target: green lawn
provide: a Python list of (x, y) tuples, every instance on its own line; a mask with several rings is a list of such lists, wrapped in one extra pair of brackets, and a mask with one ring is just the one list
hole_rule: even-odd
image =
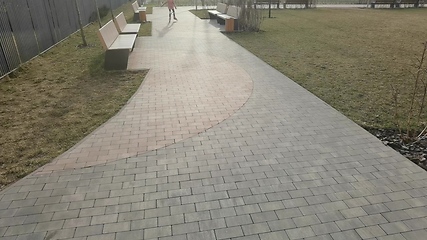
[[(392, 85), (399, 90), (400, 116), (405, 116), (408, 103), (409, 95), (412, 91), (414, 82), (409, 72), (414, 72), (414, 64), (421, 55), (423, 48), (423, 43), (427, 41), (427, 8), (421, 9), (399, 9), (395, 10), (363, 9), (330, 9), (319, 8), (304, 10), (274, 10), (272, 14), (273, 18), (265, 18), (261, 26), (262, 32), (228, 34), (229, 37), (307, 89), (349, 117), (362, 126), (385, 128), (395, 128), (392, 91)], [(423, 125), (427, 119), (424, 111), (421, 120)]]

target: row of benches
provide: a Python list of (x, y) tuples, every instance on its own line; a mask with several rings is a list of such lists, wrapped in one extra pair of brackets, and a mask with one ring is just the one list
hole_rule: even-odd
[(146, 22), (146, 7), (142, 6), (139, 6), (138, 2), (136, 1), (132, 3), (132, 7), (134, 12), (133, 21), (135, 22), (140, 21), (141, 23)]
[[(373, 8), (377, 5), (389, 5), (391, 9), (395, 7), (398, 8), (402, 5), (413, 5), (414, 7), (418, 7), (425, 2), (427, 1), (425, 0), (374, 0), (370, 2), (371, 7)], [(298, 5), (307, 8), (312, 4), (313, 4), (313, 0), (284, 0), (283, 3), (283, 8), (288, 8), (286, 7), (291, 5), (293, 5), (291, 6)], [(254, 3), (254, 8), (257, 8), (257, 6), (267, 6), (270, 4), (278, 9), (280, 8), (280, 4), (283, 0), (255, 0)]]
[[(208, 10), (209, 15), (211, 19), (216, 19), (218, 23), (225, 26), (225, 32), (231, 32), (238, 29), (238, 21), (240, 13), (240, 7), (224, 4), (226, 3), (218, 3), (216, 10)], [(302, 5), (308, 8), (309, 4), (313, 0), (286, 0), (287, 4), (298, 5)], [(255, 2), (255, 4), (267, 4), (267, 1), (263, 0), (261, 1)], [(277, 7), (280, 0), (270, 0), (275, 3), (277, 2)]]
[(123, 12), (121, 12), (112, 20), (111, 20), (101, 27), (98, 32), (98, 36), (100, 40), (105, 51), (105, 59), (104, 68), (108, 70), (123, 70), (127, 69), (129, 53), (133, 50), (135, 43), (141, 24), (137, 23), (128, 24), (124, 16)]
[(376, 5), (389, 5), (391, 9), (392, 8), (400, 8), (401, 5), (404, 5), (409, 4), (414, 6), (415, 7), (419, 7), (422, 2), (421, 0), (375, 0), (370, 3), (371, 7), (371, 8), (375, 8)]
[(226, 3), (218, 3), (217, 6), (216, 10), (208, 10), (208, 13), (210, 17), (210, 19), (216, 19), (219, 24), (224, 25), (225, 25), (225, 31), (227, 32), (231, 32), (238, 29), (238, 21), (240, 13), (240, 7), (224, 4)]
[[(292, 6), (297, 5), (302, 6), (306, 8), (310, 7), (309, 6), (312, 2), (312, 0), (284, 0), (283, 3), (283, 8), (288, 8), (286, 7), (290, 5)], [(254, 1), (254, 8), (257, 8), (257, 6), (267, 6), (270, 4), (278, 9), (280, 8), (280, 3), (283, 1), (279, 0), (258, 0)]]

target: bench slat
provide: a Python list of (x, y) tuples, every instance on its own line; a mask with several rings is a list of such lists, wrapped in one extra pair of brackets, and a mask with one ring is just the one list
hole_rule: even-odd
[(218, 14), (217, 17), (225, 20), (226, 19), (235, 18), (233, 19), (238, 19), (239, 17), (240, 12), (240, 8), (236, 6), (229, 6), (226, 14)]
[(141, 24), (129, 24), (127, 23), (125, 18), (123, 12), (122, 12), (116, 16), (115, 19), (115, 24), (119, 32), (122, 33), (126, 34), (131, 33), (138, 33), (140, 28)]
[(115, 25), (113, 21), (111, 19), (109, 22), (99, 29), (99, 31), (98, 31), (100, 39), (103, 44), (104, 50), (107, 50), (113, 43), (119, 34)]
[(110, 47), (109, 50), (126, 49), (132, 49), (134, 44), (137, 37), (137, 34), (127, 34), (123, 35), (119, 35), (114, 42)]

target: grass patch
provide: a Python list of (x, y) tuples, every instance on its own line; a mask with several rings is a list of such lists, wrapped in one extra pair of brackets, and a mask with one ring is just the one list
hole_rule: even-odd
[[(98, 23), (92, 23), (84, 29), (89, 47), (78, 47), (81, 43), (81, 37), (79, 33), (73, 35), (48, 51), (36, 58), (24, 64), (16, 71), (0, 81), (0, 189), (15, 181), (47, 163), (74, 145), (84, 137), (118, 112), (139, 87), (147, 71), (110, 71), (106, 72), (103, 68), (104, 60), (104, 52), (96, 33), (99, 27)], [(133, 14), (129, 3), (116, 10), (115, 15), (122, 11), (129, 17)], [(108, 16), (103, 19), (103, 25), (112, 17)]]
[(191, 14), (192, 12), (193, 14), (201, 19), (210, 19), (210, 17), (208, 13), (208, 10), (206, 9), (200, 9), (198, 10), (190, 10)]
[(138, 33), (138, 36), (151, 36), (152, 34), (152, 22), (150, 21), (148, 21), (142, 24), (141, 25), (140, 29)]
[[(379, 128), (394, 128), (391, 83), (401, 90), (401, 108), (405, 108), (408, 99), (412, 84), (409, 72), (423, 49), (422, 43), (427, 40), (427, 27), (425, 20), (427, 9), (408, 9), (388, 10), (366, 9), (328, 9), (321, 8), (302, 10), (272, 10), (273, 18), (265, 18), (261, 26), (262, 31), (254, 33), (244, 33), (228, 34), (229, 37), (340, 111), (360, 125)], [(427, 120), (425, 112), (421, 119)]]
[(152, 14), (153, 12), (153, 6), (151, 5), (147, 6), (146, 7), (146, 14)]

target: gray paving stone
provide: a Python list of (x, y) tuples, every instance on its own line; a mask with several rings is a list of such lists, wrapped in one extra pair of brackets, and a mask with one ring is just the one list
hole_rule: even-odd
[(416, 230), (418, 231), (414, 231), (402, 233), (402, 234), (406, 239), (417, 240), (422, 240), (426, 238), (427, 231), (425, 230)]
[(330, 223), (324, 223), (310, 226), (316, 235), (323, 235), (332, 233), (337, 232), (341, 231), (340, 230), (336, 224), (332, 222), (328, 222)]
[(49, 221), (52, 220), (54, 213), (45, 213), (43, 214), (38, 214), (30, 215), (25, 218), (24, 224), (36, 223)]
[(191, 222), (193, 223), (188, 223), (172, 225), (172, 231), (173, 235), (178, 235), (187, 233), (191, 233), (198, 232), (199, 230), (199, 226), (198, 222)]
[(181, 234), (183, 235), (178, 235), (163, 237), (157, 238), (160, 240), (187, 240), (187, 234)]
[(144, 230), (144, 239), (151, 239), (168, 236), (171, 236), (172, 234), (171, 226), (165, 226), (163, 227), (149, 228)]
[(232, 227), (228, 228), (216, 229), (215, 232), (217, 239), (225, 239), (238, 237), (243, 236), (243, 232), (241, 227), (240, 226), (238, 227)]
[(86, 217), (91, 216), (104, 215), (106, 207), (92, 207), (94, 208), (89, 208), (81, 209), (80, 212), (79, 217)]
[(153, 219), (149, 219), (135, 220), (131, 221), (131, 229), (132, 231), (137, 230), (149, 228), (153, 228), (159, 226), (161, 226), (159, 222), (159, 225), (158, 222), (157, 218), (151, 218)]
[(64, 229), (49, 231), (46, 233), (41, 232), (42, 236), (44, 233), (46, 236), (47, 237), (43, 239), (66, 239), (71, 238), (74, 236), (75, 230), (74, 228), (67, 228), (69, 229)]
[(215, 200), (225, 199), (229, 198), (228, 193), (225, 191), (219, 191), (221, 192), (206, 193), (205, 196), (206, 201), (210, 201)]
[(252, 219), (254, 223), (265, 222), (274, 220), (278, 220), (278, 218), (275, 212), (273, 211), (269, 211), (271, 212), (263, 212), (250, 214)]
[(205, 202), (197, 203), (195, 204), (197, 212), (198, 211), (203, 211), (215, 209), (219, 209), (221, 206), (220, 207), (220, 202), (218, 200), (214, 200), (214, 201)]
[(274, 231), (272, 232), (259, 234), (260, 239), (263, 240), (285, 240), (289, 239), (285, 231)]
[(118, 218), (118, 214), (109, 214), (107, 215), (93, 216), (91, 220), (91, 225), (96, 225), (101, 224), (112, 223), (117, 222)]
[(78, 218), (70, 219), (65, 220), (65, 222), (63, 226), (63, 228), (70, 228), (81, 227), (88, 226), (90, 225), (91, 217), (86, 217), (82, 218)]
[(325, 203), (320, 205), (325, 209), (325, 210), (329, 212), (334, 211), (347, 209), (349, 208), (345, 203), (344, 201), (333, 201), (335, 202)]
[(282, 201), (286, 209), (287, 208), (293, 208), (297, 207), (308, 206), (308, 205), (307, 201), (303, 198), (294, 198), (296, 199), (292, 199), (284, 200)]
[(223, 209), (218, 209), (210, 210), (211, 218), (214, 219), (219, 218), (223, 218), (232, 216), (236, 216), (237, 215), (236, 212), (234, 208), (221, 208)]
[(108, 206), (106, 208), (105, 214), (112, 214), (119, 213), (130, 212), (131, 210), (131, 206), (133, 206), (129, 203), (130, 204), (122, 204), (118, 205)]
[(389, 223), (381, 224), (380, 227), (388, 234), (402, 233), (403, 232), (410, 231), (410, 228), (402, 222), (391, 222), (393, 223)]
[(364, 224), (357, 218), (354, 218), (350, 219), (340, 220), (335, 222), (342, 231), (364, 227)]
[(319, 235), (321, 236), (317, 236), (306, 238), (304, 239), (306, 240), (333, 240), (333, 238), (329, 235)]
[(116, 238), (116, 234), (112, 233), (114, 234), (105, 234), (92, 236), (88, 236), (87, 239), (88, 240), (115, 240)]
[(245, 225), (241, 226), (244, 234), (245, 236), (247, 235), (251, 235), (256, 234), (265, 233), (270, 231), (270, 229), (267, 223), (255, 223), (257, 224), (253, 224)]
[(247, 206), (247, 204), (251, 204), (267, 202), (269, 201), (265, 194), (257, 194), (259, 195), (255, 195), (247, 196), (243, 197), (244, 201)]
[(93, 226), (88, 226), (78, 227), (76, 228), (74, 237), (83, 237), (88, 236), (99, 235), (103, 233), (103, 226), (101, 225), (95, 225)]
[(174, 215), (181, 214), (185, 213), (194, 212), (196, 211), (195, 204), (184, 204), (186, 205), (175, 206), (171, 206), (170, 209), (170, 215)]
[(401, 210), (400, 211), (388, 212), (382, 213), (383, 216), (390, 222), (401, 221), (411, 219), (411, 215), (410, 217), (405, 211)]
[(333, 240), (358, 240), (362, 238), (357, 234), (357, 232), (353, 230), (347, 230), (349, 231), (345, 231), (334, 233), (331, 234)]
[(34, 231), (37, 232), (45, 232), (49, 231), (62, 229), (62, 225), (63, 226), (65, 221), (63, 220), (55, 220), (57, 221), (53, 221), (47, 222), (37, 223), (37, 225)]
[(384, 236), (387, 234), (378, 226), (370, 226), (368, 227), (356, 229), (356, 231), (362, 239), (366, 239), (378, 237)]
[(211, 231), (205, 231), (194, 233), (188, 233), (187, 235), (187, 239), (190, 240), (197, 240), (201, 239), (212, 240), (216, 240), (215, 234), (213, 230), (209, 230)]
[[(158, 217), (167, 216), (171, 215), (171, 209), (168, 207), (164, 207), (160, 208), (150, 209), (145, 210), (145, 218), (149, 218)], [(179, 213), (173, 213), (173, 215), (177, 214)]]
[(243, 198), (239, 197), (238, 198), (234, 198), (224, 199), (219, 200), (221, 207), (224, 208), (239, 206), (243, 205), (245, 204)]
[(251, 217), (248, 215), (240, 215), (238, 216), (226, 217), (225, 220), (227, 227), (231, 227), (243, 225), (251, 224), (253, 223)]
[(311, 237), (315, 236), (315, 234), (311, 228), (309, 227), (300, 227), (302, 228), (298, 228), (286, 230), (287, 236), (288, 234), (289, 239), (299, 239)]
[(299, 207), (299, 208), (303, 215), (311, 215), (316, 214), (323, 213), (327, 211), (322, 205), (309, 205), (311, 206), (307, 206)]
[(224, 218), (219, 218), (217, 219), (201, 221), (199, 222), (199, 226), (201, 231), (212, 230), (223, 228), (227, 227), (226, 226), (226, 223)]
[(421, 207), (413, 208), (405, 210), (406, 213), (413, 218), (426, 217), (427, 215), (427, 206), (423, 207)]
[(22, 216), (30, 215), (35, 214), (39, 214), (43, 212), (44, 206), (33, 206), (29, 207), (26, 207), (20, 208), (15, 212), (13, 216), (15, 217)]
[(111, 223), (108, 223), (104, 224), (103, 230), (103, 234), (113, 233), (117, 232), (130, 231), (131, 222), (129, 221), (125, 222)]
[(52, 218), (52, 220), (59, 220), (70, 219), (78, 217), (80, 211), (78, 210), (71, 210), (69, 211), (55, 212)]
[(275, 211), (279, 219), (286, 219), (296, 217), (303, 216), (303, 215), (299, 208), (288, 208), (290, 209), (279, 210)]
[[(145, 201), (143, 202), (139, 202), (131, 203), (131, 211), (144, 210), (148, 209), (152, 209), (156, 207), (156, 201)], [(107, 214), (107, 210), (111, 208), (113, 206), (109, 206), (106, 208), (106, 212)]]
[(184, 214), (185, 220), (186, 223), (191, 222), (198, 222), (203, 220), (207, 220), (211, 219), (210, 211), (202, 211), (200, 212), (186, 213)]
[(373, 214), (375, 215), (371, 215), (360, 217), (359, 219), (362, 221), (365, 226), (369, 226), (383, 224), (389, 222), (380, 214)]
[(360, 207), (357, 207), (353, 208), (340, 210), (341, 214), (346, 218), (354, 218), (369, 215)]
[(310, 215), (306, 216), (296, 217), (292, 219), (297, 227), (303, 227), (312, 225), (319, 224), (321, 223), (317, 216), (315, 215)]
[(41, 240), (45, 239), (46, 233), (47, 232), (40, 232), (38, 233), (32, 233), (18, 236), (16, 239), (17, 240)]
[(36, 224), (26, 224), (24, 225), (14, 226), (10, 226), (5, 233), (4, 236), (9, 236), (20, 235), (25, 234), (32, 233), (36, 227)]
[(289, 229), (296, 228), (295, 222), (290, 219), (281, 219), (283, 220), (279, 220), (271, 221), (267, 222), (269, 226), (272, 231), (276, 231)]

